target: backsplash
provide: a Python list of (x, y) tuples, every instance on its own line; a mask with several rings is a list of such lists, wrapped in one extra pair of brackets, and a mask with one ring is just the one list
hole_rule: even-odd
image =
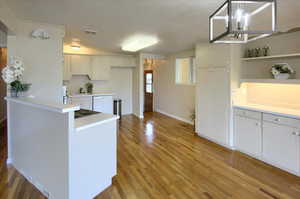
[(116, 98), (121, 98), (123, 102), (123, 105), (122, 110), (124, 114), (131, 114), (132, 112), (132, 91), (133, 87), (132, 82), (133, 69), (131, 68), (112, 68), (111, 71), (111, 76), (110, 80), (106, 81), (93, 81), (89, 80), (88, 76), (84, 75), (73, 75), (70, 81), (64, 81), (64, 85), (68, 86), (68, 90), (69, 94), (78, 94), (79, 92), (79, 88), (81, 87), (85, 88), (85, 84), (89, 82), (93, 83), (94, 89), (93, 87), (93, 92), (96, 93), (114, 93)]
[(273, 84), (253, 83), (244, 83), (241, 89), (245, 91), (241, 93), (244, 93), (246, 95), (246, 99), (247, 103), (254, 104), (258, 104), (285, 108), (300, 109), (300, 94), (299, 89), (300, 91), (300, 85), (284, 84)]

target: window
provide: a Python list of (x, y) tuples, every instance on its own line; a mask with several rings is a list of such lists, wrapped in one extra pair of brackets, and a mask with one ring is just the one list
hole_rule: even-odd
[(152, 93), (153, 91), (153, 87), (152, 89), (153, 85), (153, 74), (151, 73), (146, 73), (146, 93)]
[(195, 58), (193, 57), (188, 57), (186, 58), (177, 58), (176, 61), (176, 84), (195, 84), (196, 82), (196, 73)]

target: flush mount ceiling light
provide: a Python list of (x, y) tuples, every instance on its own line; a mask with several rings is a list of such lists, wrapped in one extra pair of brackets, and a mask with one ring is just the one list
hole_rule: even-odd
[(209, 18), (209, 33), (210, 43), (245, 43), (269, 36), (276, 32), (277, 26), (277, 4), (276, 0), (227, 0), (224, 4), (215, 11)]
[(122, 49), (123, 51), (136, 52), (142, 49), (149, 47), (158, 43), (158, 39), (156, 37), (144, 35), (136, 35), (126, 40), (122, 45)]
[(73, 39), (71, 44), (71, 48), (75, 50), (80, 50), (81, 46), (80, 45), (80, 40), (76, 39)]

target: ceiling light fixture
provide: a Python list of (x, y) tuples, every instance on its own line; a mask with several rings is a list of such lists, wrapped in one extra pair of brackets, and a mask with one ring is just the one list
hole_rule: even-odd
[(125, 41), (122, 45), (122, 49), (123, 51), (136, 52), (140, 50), (154, 45), (158, 43), (159, 41), (156, 37), (144, 35), (136, 35), (132, 37), (131, 37)]
[(80, 40), (78, 39), (73, 39), (71, 46), (72, 49), (75, 50), (80, 50), (81, 46), (80, 44)]
[[(209, 18), (209, 37), (210, 43), (245, 43), (266, 37), (271, 35), (276, 32), (277, 28), (277, 0), (227, 0), (224, 4), (215, 11)], [(269, 24), (264, 23), (264, 30), (261, 30), (261, 26), (259, 24), (260, 21), (268, 22)]]

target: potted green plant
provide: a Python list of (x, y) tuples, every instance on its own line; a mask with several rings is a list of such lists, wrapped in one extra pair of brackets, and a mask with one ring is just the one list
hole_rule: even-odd
[(87, 92), (87, 93), (92, 94), (93, 92), (93, 84), (89, 82), (85, 84), (85, 85)]

